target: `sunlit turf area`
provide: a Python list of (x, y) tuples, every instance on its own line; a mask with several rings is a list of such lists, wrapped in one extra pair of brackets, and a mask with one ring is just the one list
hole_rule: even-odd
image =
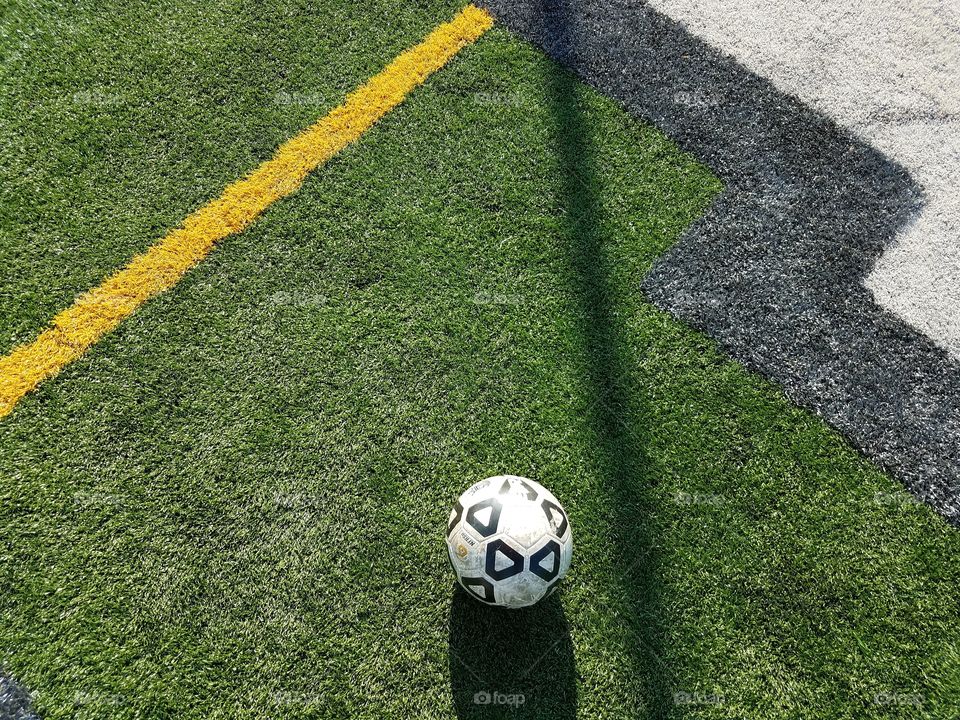
[[(638, 289), (644, 273), (723, 190), (717, 178), (674, 145), (504, 30), (495, 28), (245, 232), (227, 239), (176, 287), (149, 303), (0, 422), (0, 668), (31, 693), (40, 718), (367, 718), (940, 717), (960, 703), (960, 535), (774, 386), (725, 358), (713, 343), (649, 304)], [(4, 89), (0, 101), (0, 341), (5, 352), (30, 339), (62, 308), (256, 165), (460, 7), (457, 3), (164, 2), (17, 5), (0, 23)], [(533, 609), (512, 612), (484, 607), (455, 590), (442, 536), (453, 499), (475, 480), (503, 472), (543, 481), (565, 503), (575, 534), (574, 566), (557, 594)]]

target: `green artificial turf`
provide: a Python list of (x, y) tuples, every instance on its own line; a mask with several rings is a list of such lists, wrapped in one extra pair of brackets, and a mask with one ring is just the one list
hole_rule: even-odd
[[(712, 343), (648, 304), (638, 289), (643, 273), (720, 192), (718, 181), (670, 142), (497, 28), (243, 234), (229, 238), (173, 290), (148, 304), (57, 378), (26, 398), (0, 428), (0, 666), (36, 694), (35, 707), (46, 718), (398, 717), (787, 718), (946, 717), (960, 705), (960, 536), (770, 384), (724, 358)], [(15, 4), (0, 20), (4, 92), (0, 106), (0, 260), (9, 270), (0, 286), (0, 327), (5, 349), (33, 337), (55, 312), (252, 167), (457, 8), (451, 3), (225, 3)], [(455, 592), (442, 536), (455, 496), (480, 477), (505, 472), (527, 475), (548, 485), (567, 506), (575, 536), (574, 564), (561, 592), (538, 608), (514, 613), (489, 609)], [(482, 690), (524, 701), (520, 706), (474, 704)]]

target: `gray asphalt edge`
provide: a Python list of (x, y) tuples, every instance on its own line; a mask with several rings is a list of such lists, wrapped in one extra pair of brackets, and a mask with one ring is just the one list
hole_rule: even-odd
[(960, 365), (933, 342), (878, 305), (863, 282), (879, 256), (923, 206), (923, 192), (904, 169), (827, 118), (687, 32), (680, 24), (635, 0), (487, 0), (483, 3), (501, 24), (535, 44), (594, 87), (621, 103), (630, 113), (657, 126), (716, 173), (727, 186), (714, 205), (655, 265), (640, 286), (655, 304), (715, 339), (734, 359), (782, 385), (791, 401), (815, 411), (859, 449), (955, 526), (960, 526)]

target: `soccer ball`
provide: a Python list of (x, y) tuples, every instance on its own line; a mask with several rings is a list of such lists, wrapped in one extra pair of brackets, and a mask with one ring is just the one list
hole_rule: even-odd
[(504, 475), (487, 478), (475, 484), (462, 494), (451, 512), (447, 530), (448, 554), (459, 583), (467, 592), (481, 602), (511, 608), (530, 606), (550, 594), (569, 568), (572, 555), (572, 533), (567, 516), (556, 497), (536, 481), (517, 476)]

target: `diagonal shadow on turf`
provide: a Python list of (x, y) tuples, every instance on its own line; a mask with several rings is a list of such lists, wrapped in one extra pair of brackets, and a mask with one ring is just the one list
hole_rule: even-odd
[[(552, 117), (552, 142), (561, 179), (560, 193), (561, 231), (569, 262), (568, 270), (584, 356), (576, 362), (584, 368), (586, 393), (591, 399), (584, 421), (593, 439), (594, 470), (602, 476), (610, 506), (612, 565), (620, 582), (609, 600), (593, 597), (589, 607), (627, 649), (630, 667), (610, 669), (639, 680), (642, 687), (643, 718), (665, 718), (670, 712), (674, 687), (672, 670), (663, 660), (666, 627), (659, 597), (660, 561), (651, 528), (642, 518), (655, 515), (652, 477), (638, 428), (642, 426), (644, 413), (631, 386), (626, 358), (631, 357), (614, 309), (613, 286), (605, 256), (601, 182), (595, 147), (599, 139), (582, 104), (587, 87), (571, 72), (551, 63), (543, 79)], [(459, 591), (454, 592), (450, 622), (450, 665), (452, 692), (458, 718), (524, 716), (559, 718), (576, 716), (576, 666), (573, 644), (559, 594), (530, 609), (514, 611), (483, 607)], [(523, 706), (514, 709), (479, 704), (482, 692), (526, 692)], [(550, 14), (551, 33), (563, 36), (563, 14)], [(502, 647), (512, 649), (509, 657), (491, 651)]]
[[(646, 718), (663, 718), (669, 713), (671, 698), (670, 668), (663, 661), (665, 626), (658, 594), (660, 563), (650, 524), (643, 519), (655, 514), (652, 478), (641, 435), (634, 429), (642, 427), (644, 412), (637, 393), (631, 391), (627, 361), (629, 351), (615, 310), (609, 260), (606, 256), (600, 179), (601, 171), (594, 148), (603, 138), (597, 138), (589, 118), (580, 105), (585, 88), (574, 74), (564, 69), (552, 72), (547, 79), (555, 123), (555, 142), (563, 180), (564, 228), (582, 333), (588, 394), (594, 399), (586, 417), (595, 437), (596, 466), (603, 478), (610, 505), (611, 547), (616, 549), (611, 560), (621, 584), (615, 608), (594, 602), (594, 610), (614, 618), (629, 650), (632, 666), (626, 670), (642, 682)], [(560, 39), (561, 48), (573, 46), (566, 41), (567, 21), (564, 3), (558, 3), (556, 12), (541, 17), (552, 25), (548, 33)]]
[(641, 287), (655, 304), (713, 338), (738, 361), (782, 385), (792, 401), (814, 411), (956, 527), (960, 519), (960, 364), (925, 336), (879, 306), (862, 281), (879, 256), (925, 203), (923, 191), (902, 167), (827, 118), (691, 34), (680, 23), (636, 0), (483, 0), (499, 22), (534, 43), (589, 84), (620, 103), (633, 115), (649, 120), (716, 173), (727, 188), (708, 213), (656, 262)]

